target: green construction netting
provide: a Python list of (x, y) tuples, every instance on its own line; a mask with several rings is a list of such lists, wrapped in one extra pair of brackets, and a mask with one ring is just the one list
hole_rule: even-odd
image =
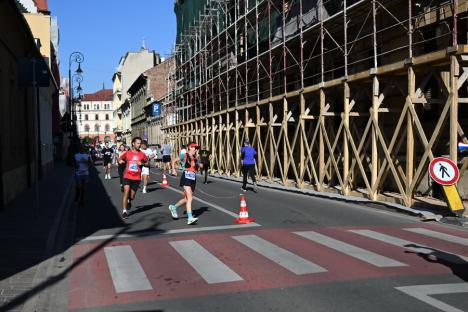
[(177, 35), (176, 42), (179, 43), (181, 42), (180, 35), (186, 31), (194, 22), (199, 16), (200, 12), (202, 12), (205, 6), (210, 0), (176, 0), (174, 6), (174, 11), (176, 15), (177, 21)]

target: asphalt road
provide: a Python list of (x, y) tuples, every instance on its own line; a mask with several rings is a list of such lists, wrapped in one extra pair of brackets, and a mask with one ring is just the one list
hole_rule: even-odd
[(239, 211), (240, 183), (211, 178), (209, 184), (203, 185), (199, 176), (193, 210), (199, 220), (196, 225), (187, 226), (183, 208), (179, 208), (180, 220), (172, 220), (167, 207), (181, 198), (179, 178), (169, 177), (170, 187), (161, 187), (161, 172), (153, 168), (147, 194), (138, 193), (128, 219), (121, 220), (121, 194), (115, 170), (112, 180), (104, 180), (104, 175), (93, 173), (86, 206), (78, 211), (73, 252), (74, 261), (78, 264), (68, 277), (68, 309), (72, 311), (361, 311), (468, 311), (468, 232), (464, 229), (446, 225), (422, 223), (415, 217), (344, 202), (262, 188), (256, 193), (250, 190), (245, 194), (250, 216), (256, 219), (256, 223), (237, 225), (233, 221)]

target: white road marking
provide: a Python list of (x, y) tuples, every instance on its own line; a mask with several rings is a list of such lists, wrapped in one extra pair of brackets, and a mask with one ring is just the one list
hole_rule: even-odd
[(118, 293), (138, 291), (149, 290), (153, 289), (142, 267), (131, 246), (126, 245), (122, 246), (105, 247), (104, 250), (108, 265), (111, 275), (115, 290)]
[(193, 240), (184, 240), (182, 241), (173, 241), (169, 243), (193, 268), (207, 283), (211, 284), (231, 282), (244, 280), (237, 273), (232, 270), (197, 242)]
[(77, 239), (78, 243), (111, 239), (134, 238), (140, 238), (146, 236), (152, 236), (163, 235), (184, 233), (199, 232), (207, 231), (226, 230), (244, 228), (259, 227), (260, 225), (256, 223), (248, 223), (250, 224), (228, 225), (220, 226), (198, 227), (194, 227), (178, 229), (169, 230), (153, 231), (139, 232), (138, 235), (127, 234), (111, 235), (113, 234), (106, 235), (102, 235), (90, 236), (85, 238)]
[(283, 267), (296, 275), (300, 275), (314, 273), (326, 272), (326, 269), (299, 256), (287, 250), (273, 244), (255, 235), (240, 235), (231, 237), (258, 253)]
[(432, 295), (438, 295), (459, 293), (463, 293), (468, 292), (468, 283), (456, 283), (452, 284), (444, 284), (422, 285), (406, 286), (400, 287), (396, 287), (396, 289), (405, 293), (411, 296), (445, 312), (462, 312), (464, 311), (457, 308), (447, 304), (439, 300), (429, 297)]
[(403, 230), (407, 231), (427, 236), (439, 239), (458, 244), (466, 246), (468, 246), (468, 239), (466, 238), (459, 237), (452, 235), (423, 228), (406, 228)]
[(449, 262), (453, 263), (464, 264), (468, 262), (468, 257), (463, 256), (453, 253), (439, 249), (435, 249), (421, 244), (380, 233), (375, 231), (369, 230), (348, 230), (351, 232), (377, 240), (381, 241), (385, 243), (399, 247), (405, 248), (420, 254), (428, 255), (432, 255), (438, 258), (443, 259)]
[(322, 245), (363, 261), (371, 264), (378, 267), (395, 267), (408, 266), (405, 264), (392, 259), (375, 253), (349, 244), (335, 239), (325, 235), (312, 231), (307, 231), (303, 232), (293, 232), (296, 234), (310, 240)]

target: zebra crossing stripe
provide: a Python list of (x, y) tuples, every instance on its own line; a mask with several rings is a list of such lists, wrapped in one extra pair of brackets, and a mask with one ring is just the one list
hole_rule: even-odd
[(452, 235), (423, 228), (406, 228), (403, 230), (407, 231), (427, 236), (439, 239), (458, 244), (466, 246), (468, 246), (468, 239), (466, 238), (459, 237)]
[(244, 280), (237, 273), (232, 270), (197, 242), (193, 240), (184, 240), (182, 241), (171, 241), (170, 244), (193, 268), (208, 284), (231, 282)]
[(267, 241), (255, 235), (240, 235), (231, 237), (251, 249), (295, 274), (300, 275), (314, 273), (326, 272), (326, 269), (286, 250)]
[(377, 267), (397, 267), (408, 266), (405, 264), (392, 259), (375, 253), (346, 243), (324, 235), (313, 231), (305, 231), (303, 232), (294, 232), (294, 234), (298, 235), (322, 245), (363, 261), (373, 265)]
[(130, 292), (136, 291), (151, 290), (153, 289), (138, 259), (133, 251), (132, 247), (128, 245), (121, 246), (105, 247), (104, 250), (114, 287), (117, 293)]
[(449, 252), (439, 249), (434, 249), (430, 247), (410, 241), (402, 239), (370, 230), (348, 230), (351, 232), (373, 239), (378, 240), (385, 243), (399, 247), (405, 248), (419, 254), (430, 255), (434, 256), (452, 263), (460, 264), (464, 264), (468, 261), (468, 257), (466, 257)]

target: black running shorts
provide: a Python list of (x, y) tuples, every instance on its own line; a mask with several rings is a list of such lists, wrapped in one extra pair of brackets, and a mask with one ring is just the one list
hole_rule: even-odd
[(129, 185), (131, 189), (132, 190), (136, 192), (138, 189), (140, 184), (140, 180), (136, 180), (124, 179), (123, 181), (123, 185)]
[(186, 176), (185, 171), (184, 171), (181, 176), (180, 182), (180, 186), (182, 187), (187, 186), (191, 187), (193, 193), (195, 191), (196, 183), (196, 178), (195, 180), (189, 179)]

